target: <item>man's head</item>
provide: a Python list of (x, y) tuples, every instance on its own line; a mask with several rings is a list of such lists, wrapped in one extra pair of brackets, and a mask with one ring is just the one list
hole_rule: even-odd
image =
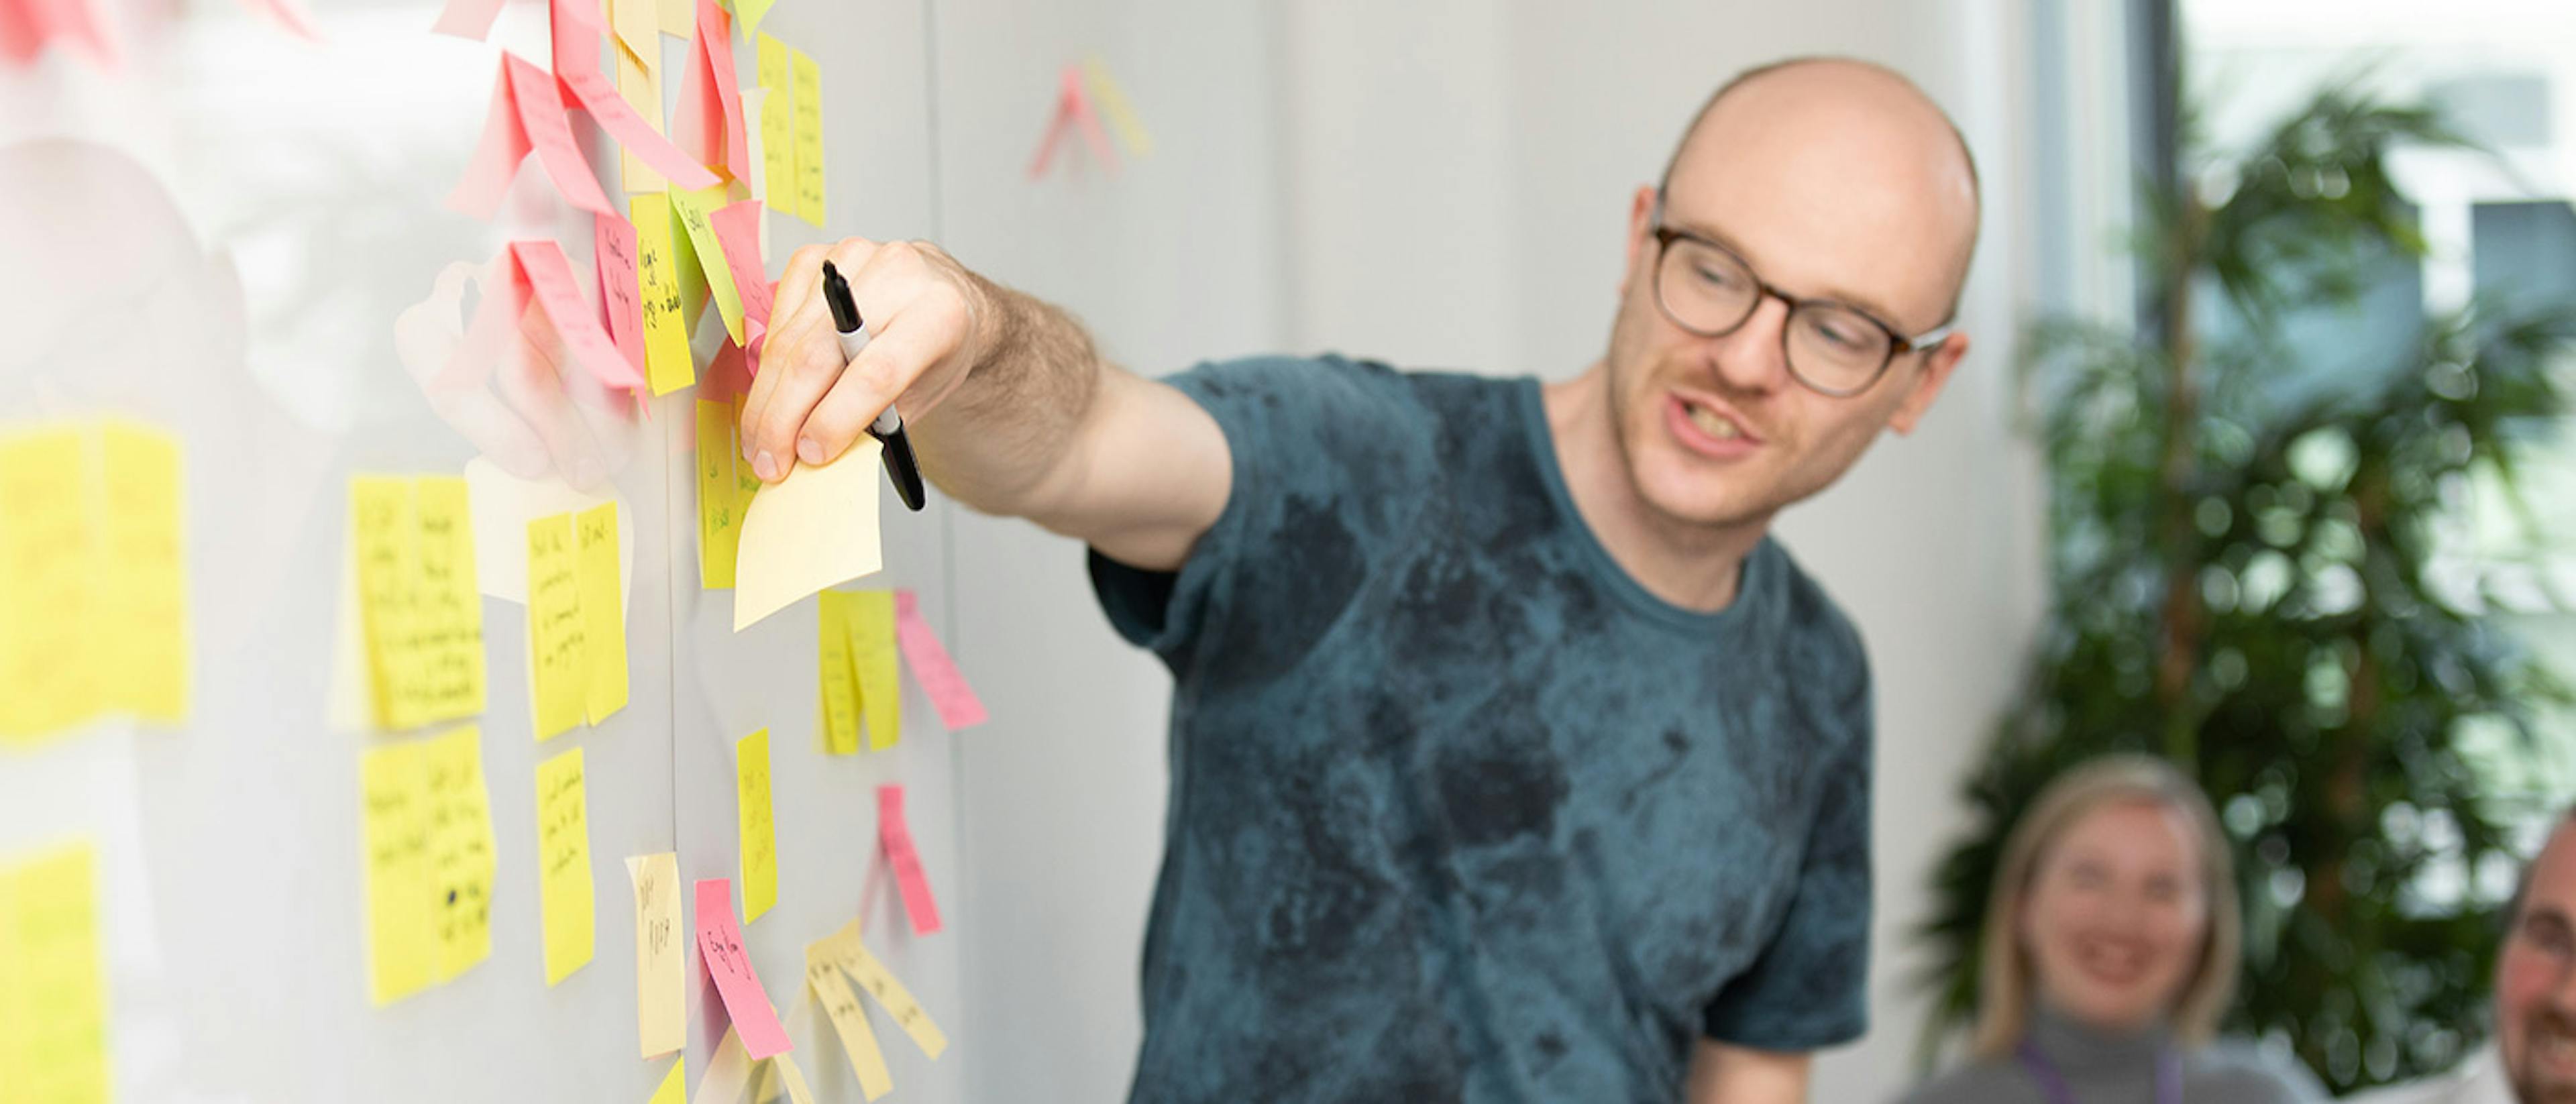
[(2565, 1104), (2576, 1101), (2576, 810), (2560, 817), (2543, 847), (2523, 875), (2498, 960), (2494, 1004), (2496, 1038), (2505, 1071), (2521, 1104)]
[[(1731, 80), (1700, 110), (1671, 159), (1661, 188), (1640, 188), (1633, 199), (1622, 299), (1607, 359), (1616, 433), (1634, 489), (1651, 511), (1683, 527), (1762, 525), (1781, 508), (1824, 488), (1851, 466), (1883, 427), (1911, 431), (1967, 348), (1964, 334), (1907, 343), (1950, 324), (1978, 231), (1978, 191), (1973, 163), (1949, 119), (1907, 80), (1874, 64), (1813, 58), (1765, 66)], [(1783, 295), (1811, 304), (1793, 314)]]

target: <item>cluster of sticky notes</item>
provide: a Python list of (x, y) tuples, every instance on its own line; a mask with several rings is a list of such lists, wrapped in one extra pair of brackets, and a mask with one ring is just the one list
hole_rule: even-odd
[(917, 935), (936, 934), (942, 926), (938, 909), (909, 828), (905, 810), (903, 787), (897, 783), (878, 786), (880, 845), (897, 879), (899, 891), (909, 920)]
[(361, 763), (363, 848), (365, 863), (371, 1001), (380, 1006), (457, 977), (490, 956), (491, 897), (497, 861), (477, 727), (468, 725), (429, 739), (388, 744), (365, 752)]
[(95, 846), (84, 839), (52, 847), (21, 859), (0, 863), (0, 1096), (11, 1101), (105, 1102), (110, 1099), (111, 1079), (106, 970)]
[(536, 773), (538, 848), (544, 963), (548, 986), (556, 985), (592, 959), (595, 939), (594, 888), (589, 852), (583, 749), (576, 747), (539, 764)]
[[(650, 1058), (685, 1047), (685, 955), (681, 917), (680, 884), (676, 853), (665, 852), (626, 859), (635, 896), (639, 1035), (642, 1057)], [(680, 1077), (675, 1066), (673, 1079)]]
[(743, 890), (743, 923), (755, 922), (776, 903), (778, 888), (777, 844), (771, 790), (771, 772), (768, 731), (762, 728), (736, 742), (739, 855)]
[(1081, 66), (1068, 65), (1062, 70), (1056, 104), (1039, 149), (1027, 171), (1031, 181), (1042, 177), (1067, 132), (1079, 131), (1104, 169), (1114, 173), (1119, 165), (1100, 119), (1105, 113), (1131, 155), (1140, 158), (1151, 154), (1152, 140), (1104, 63), (1094, 56)]
[(988, 716), (973, 690), (920, 611), (917, 594), (908, 590), (822, 591), (818, 614), (818, 680), (820, 727), (827, 753), (855, 754), (864, 728), (870, 749), (886, 749), (900, 740), (901, 722), (897, 653), (931, 700), (946, 727), (954, 731), (983, 722)]
[(581, 209), (602, 215), (615, 212), (588, 166), (570, 124), (565, 104), (567, 92), (630, 152), (682, 187), (701, 188), (718, 184), (716, 176), (662, 136), (630, 107), (612, 80), (594, 70), (568, 66), (552, 75), (513, 54), (504, 52), (481, 140), (462, 179), (446, 200), (450, 208), (482, 220), (494, 215), (519, 165), (533, 153), (562, 198)]
[(834, 934), (806, 946), (806, 982), (831, 1023), (867, 1099), (874, 1102), (892, 1089), (886, 1063), (852, 983), (870, 996), (931, 1060), (938, 1059), (948, 1046), (945, 1035), (908, 990), (863, 943), (855, 919)]
[(819, 65), (805, 52), (789, 48), (769, 35), (756, 34), (756, 77), (765, 93), (760, 120), (764, 156), (765, 190), (772, 208), (820, 227), (825, 219), (825, 177), (823, 160)]
[(31, 744), (62, 734), (104, 713), (123, 712), (155, 723), (180, 724), (188, 715), (192, 680), (181, 448), (175, 438), (156, 428), (121, 418), (53, 424), (0, 434), (0, 747)]
[(480, 714), (485, 703), (485, 658), (468, 489), (461, 476), (359, 476), (350, 479), (349, 522), (374, 721), (382, 729), (406, 729)]
[(746, 1055), (756, 1061), (792, 1049), (788, 1037), (744, 948), (740, 928), (734, 916), (730, 880), (708, 879), (695, 882), (695, 904), (698, 941), (702, 962), (713, 979), (734, 1031), (739, 1032)]
[(551, 515), (529, 522), (527, 610), (532, 709), (536, 739), (544, 740), (582, 723), (597, 724), (628, 704), (628, 671), (615, 502), (578, 512)]

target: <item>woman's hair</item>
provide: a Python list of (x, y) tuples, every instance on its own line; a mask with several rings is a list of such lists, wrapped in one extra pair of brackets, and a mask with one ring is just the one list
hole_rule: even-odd
[(2231, 997), (2239, 966), (2241, 920), (2228, 842), (2207, 798), (2192, 781), (2162, 759), (2125, 754), (2100, 757), (2054, 779), (2027, 809), (2008, 837), (1988, 902), (1982, 934), (1978, 1010), (1972, 1049), (1978, 1058), (2008, 1058), (2026, 1034), (2034, 981), (2031, 964), (2020, 939), (2019, 920), (2032, 884), (2051, 844), (2081, 817), (2106, 806), (2132, 802), (2150, 803), (2181, 814), (2197, 836), (2198, 858), (2207, 904), (2207, 929), (2197, 963), (2169, 1012), (2173, 1030), (2185, 1046), (2209, 1042)]

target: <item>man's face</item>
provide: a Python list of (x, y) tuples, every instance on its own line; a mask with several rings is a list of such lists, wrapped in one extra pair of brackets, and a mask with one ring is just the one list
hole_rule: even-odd
[(2495, 1027), (2504, 1068), (2521, 1104), (2569, 1104), (2576, 1101), (2576, 825), (2561, 823), (2532, 865), (2523, 901), (2499, 955), (2495, 999)]
[[(1975, 227), (1974, 198), (1944, 122), (1835, 101), (1831, 93), (1769, 86), (1805, 78), (1785, 73), (1742, 86), (1714, 108), (1685, 145), (1663, 195), (1663, 224), (1724, 244), (1765, 281), (1799, 298), (1828, 298), (1856, 307), (1907, 337), (1935, 329), (1949, 317)], [(1657, 304), (1658, 245), (1653, 235), (1654, 191), (1645, 188), (1635, 198), (1621, 301), (1607, 360), (1619, 443), (1638, 497), (1664, 518), (1692, 527), (1762, 524), (1780, 509), (1828, 486), (1853, 464), (1884, 427), (1910, 431), (1966, 347), (1964, 336), (1897, 357), (1873, 385), (1855, 395), (1833, 398), (1793, 379), (1781, 340), (1789, 308), (1767, 296), (1743, 325), (1722, 337), (1701, 337), (1677, 325)], [(1934, 139), (1917, 132), (1927, 124), (1942, 128)]]

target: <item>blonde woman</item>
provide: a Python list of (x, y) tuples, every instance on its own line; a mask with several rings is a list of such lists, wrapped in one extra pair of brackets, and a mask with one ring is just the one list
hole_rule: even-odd
[(2240, 920), (2227, 843), (2206, 799), (2192, 782), (2160, 760), (2118, 755), (2093, 761), (2051, 782), (2014, 828), (1990, 897), (1982, 943), (1983, 967), (1972, 1063), (1911, 1093), (1905, 1104), (2261, 1104), (2325, 1099), (2305, 1070), (2265, 1059), (2246, 1047), (2212, 1043), (2238, 971)]

